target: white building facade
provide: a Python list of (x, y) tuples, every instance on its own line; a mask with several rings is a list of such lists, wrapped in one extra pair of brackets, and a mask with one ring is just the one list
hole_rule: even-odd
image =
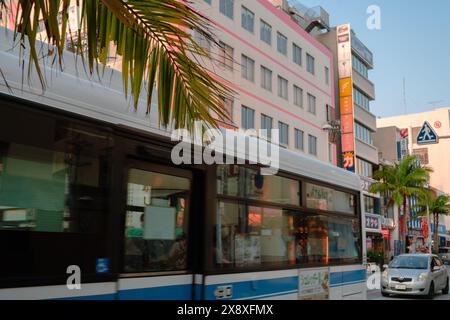
[(245, 1), (237, 0), (199, 0), (195, 2), (196, 8), (213, 21), (215, 37), (221, 43), (219, 47), (205, 43), (215, 61), (208, 63), (212, 70), (226, 81), (237, 93), (233, 100), (226, 103), (232, 119), (231, 127), (247, 129), (280, 129), (280, 145), (289, 149), (301, 152), (323, 161), (336, 164), (336, 145), (329, 143), (328, 133), (321, 128), (329, 121), (330, 114), (334, 114), (334, 70), (332, 53), (307, 32), (284, 11), (276, 7), (268, 0)]

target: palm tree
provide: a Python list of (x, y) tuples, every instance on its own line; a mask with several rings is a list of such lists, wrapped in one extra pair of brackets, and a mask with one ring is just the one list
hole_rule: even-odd
[[(15, 27), (14, 39), (19, 40), (21, 46), (29, 51), (29, 60), (28, 77), (31, 73), (31, 65), (36, 71), (45, 90), (45, 79), (40, 64), (43, 58), (38, 47), (38, 34), (42, 29), (48, 41), (48, 47), (45, 51), (45, 57), (52, 57), (59, 66), (63, 66), (62, 54), (65, 47), (67, 33), (74, 35), (74, 46), (91, 75), (96, 71), (101, 76), (113, 47), (122, 59), (122, 76), (125, 95), (131, 94), (136, 108), (142, 89), (146, 86), (147, 114), (150, 110), (153, 93), (157, 90), (159, 120), (162, 126), (174, 125), (175, 128), (186, 128), (191, 131), (196, 120), (204, 121), (207, 126), (218, 127), (209, 111), (222, 117), (229, 118), (223, 107), (223, 98), (234, 94), (228, 87), (205, 67), (204, 61), (211, 58), (210, 53), (195, 41), (193, 34), (197, 33), (212, 44), (217, 43), (212, 31), (212, 22), (205, 16), (196, 11), (187, 0), (76, 0), (76, 6), (80, 13), (78, 30), (70, 30), (68, 10), (73, 0), (0, 0), (0, 4), (7, 8), (14, 2), (18, 5)], [(82, 49), (82, 34), (87, 36), (86, 50)]]
[(408, 200), (413, 196), (426, 196), (427, 192), (426, 186), (429, 179), (429, 174), (432, 170), (431, 168), (418, 165), (418, 161), (416, 156), (409, 156), (402, 159), (399, 163), (392, 165), (382, 165), (379, 170), (374, 173), (374, 179), (379, 181), (371, 185), (370, 192), (374, 193), (387, 194), (388, 196), (388, 200), (387, 207), (397, 205), (399, 214), (400, 214), (402, 204), (404, 209), (404, 215), (402, 219), (403, 223), (403, 227), (401, 231), (401, 238), (404, 243), (403, 250), (406, 251), (406, 239), (407, 235), (406, 216), (406, 211)]
[(434, 249), (435, 253), (439, 253), (439, 239), (438, 235), (439, 217), (441, 215), (448, 215), (450, 212), (450, 195), (440, 195), (433, 199), (431, 196), (425, 197), (420, 198), (419, 208), (420, 212), (419, 213), (420, 216), (427, 216), (429, 212), (433, 217), (434, 231), (433, 235), (434, 243)]

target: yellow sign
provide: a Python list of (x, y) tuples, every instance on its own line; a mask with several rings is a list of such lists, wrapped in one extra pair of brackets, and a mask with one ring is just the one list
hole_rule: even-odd
[(353, 171), (354, 173), (355, 168), (354, 157), (354, 153), (352, 152), (346, 152), (343, 154), (344, 162), (344, 168), (350, 171)]
[(352, 78), (346, 78), (338, 80), (340, 81), (340, 97), (347, 97), (352, 96)]

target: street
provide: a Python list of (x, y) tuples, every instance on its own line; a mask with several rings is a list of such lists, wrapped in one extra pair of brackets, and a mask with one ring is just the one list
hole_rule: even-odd
[[(397, 296), (383, 297), (380, 290), (369, 290), (371, 291), (367, 291), (367, 300), (417, 300), (421, 300), (426, 299), (426, 297), (416, 296)], [(438, 293), (434, 298), (434, 300), (450, 300), (450, 294), (446, 295), (441, 294), (443, 293)], [(450, 268), (448, 265), (447, 268), (450, 275)]]
[[(399, 296), (383, 297), (380, 290), (372, 290), (367, 292), (367, 299), (370, 300), (421, 300), (426, 299), (425, 297), (415, 296), (410, 297), (408, 296)], [(434, 300), (450, 300), (450, 295), (443, 295), (439, 293), (435, 296)]]

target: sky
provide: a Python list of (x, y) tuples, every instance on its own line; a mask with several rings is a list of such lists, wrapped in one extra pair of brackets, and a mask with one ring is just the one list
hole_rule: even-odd
[[(330, 14), (330, 22), (332, 26), (347, 22), (351, 24), (358, 37), (374, 54), (374, 69), (369, 72), (369, 79), (375, 84), (376, 94), (376, 100), (371, 103), (371, 111), (376, 115), (382, 117), (405, 114), (403, 87), (403, 78), (406, 83), (406, 113), (422, 112), (431, 110), (438, 107), (450, 107), (450, 0), (432, 0), (428, 1), (410, 0), (300, 0), (301, 3), (309, 7), (320, 5)], [(377, 5), (381, 10), (381, 30), (369, 30), (367, 26), (368, 17), (367, 8), (372, 5)]]

